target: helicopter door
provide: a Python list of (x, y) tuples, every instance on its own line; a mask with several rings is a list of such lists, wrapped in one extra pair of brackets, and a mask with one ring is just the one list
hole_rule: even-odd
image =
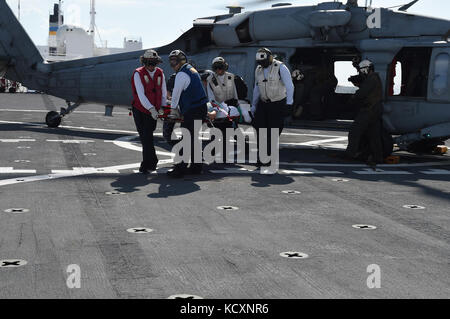
[(450, 48), (434, 48), (431, 59), (429, 80), (428, 99), (432, 101), (446, 102), (450, 102)]

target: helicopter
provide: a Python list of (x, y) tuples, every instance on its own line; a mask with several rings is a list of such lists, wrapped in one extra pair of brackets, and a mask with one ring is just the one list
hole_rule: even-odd
[[(387, 8), (372, 8), (369, 0), (361, 7), (356, 0), (349, 0), (346, 4), (336, 1), (307, 6), (293, 5), (289, 3), (276, 3), (269, 8), (252, 11), (243, 11), (241, 6), (230, 6), (227, 14), (199, 18), (193, 21), (193, 27), (171, 43), (155, 49), (164, 61), (161, 66), (169, 77), (172, 72), (168, 62), (168, 56), (172, 50), (179, 49), (183, 50), (197, 69), (208, 69), (213, 58), (219, 56), (224, 57), (230, 66), (230, 71), (243, 77), (250, 86), (254, 84), (255, 56), (258, 48), (267, 47), (292, 70), (298, 68), (313, 74), (318, 70), (325, 70), (325, 74), (333, 75), (336, 63), (343, 62), (351, 63), (357, 57), (371, 60), (382, 80), (384, 93), (384, 111), (383, 118), (384, 134), (390, 138), (386, 148), (392, 152), (394, 144), (412, 152), (421, 152), (432, 149), (450, 137), (450, 20), (410, 14), (406, 11), (420, 0), (415, 0), (395, 10)], [(139, 51), (54, 63), (45, 62), (22, 26), (4, 0), (0, 0), (0, 76), (23, 83), (28, 88), (64, 99), (68, 105), (59, 112), (48, 112), (45, 123), (50, 127), (59, 127), (63, 118), (85, 103), (130, 107), (132, 99), (131, 74), (139, 66), (139, 58), (145, 51)], [(324, 109), (326, 118), (353, 120), (357, 110), (346, 109), (346, 103), (354, 93), (332, 91), (331, 102)], [(394, 91), (393, 86), (396, 81), (400, 83), (401, 90)], [(272, 1), (247, 1), (251, 3)]]

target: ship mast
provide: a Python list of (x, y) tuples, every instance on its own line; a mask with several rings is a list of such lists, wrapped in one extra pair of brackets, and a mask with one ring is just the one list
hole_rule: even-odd
[(59, 0), (58, 13), (58, 29), (62, 24), (62, 17), (61, 12), (62, 0)]

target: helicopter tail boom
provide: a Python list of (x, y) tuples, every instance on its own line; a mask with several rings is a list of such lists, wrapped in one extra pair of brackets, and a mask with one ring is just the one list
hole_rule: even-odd
[(10, 80), (22, 83), (30, 87), (37, 88), (41, 86), (36, 81), (40, 77), (42, 81), (42, 76), (35, 76), (44, 69), (43, 59), (38, 50), (12, 11), (7, 4), (5, 0), (0, 0), (0, 76), (3, 75)]

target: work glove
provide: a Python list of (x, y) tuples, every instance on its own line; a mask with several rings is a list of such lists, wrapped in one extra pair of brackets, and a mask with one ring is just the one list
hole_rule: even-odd
[(154, 107), (150, 109), (149, 108), (149, 112), (150, 112), (153, 119), (156, 120), (158, 119), (159, 114), (155, 107)]

